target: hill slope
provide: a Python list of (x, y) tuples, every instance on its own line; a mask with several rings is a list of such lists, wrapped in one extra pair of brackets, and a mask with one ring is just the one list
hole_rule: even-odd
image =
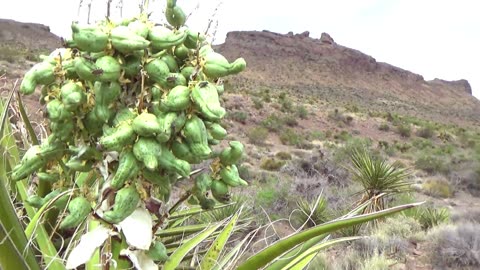
[(296, 35), (290, 34), (284, 35), (266, 31), (251, 31), (249, 32), (232, 32), (228, 33), (225, 43), (218, 46), (219, 51), (231, 59), (241, 56), (245, 58), (248, 64), (247, 70), (234, 78), (234, 85), (241, 88), (257, 87), (290, 90), (296, 93), (316, 96), (332, 102), (348, 102), (379, 110), (385, 110), (443, 120), (458, 121), (466, 120), (477, 123), (480, 119), (480, 101), (471, 95), (471, 88), (467, 80), (447, 81), (437, 79), (426, 82), (422, 76), (385, 63), (377, 62), (374, 58), (359, 51), (336, 44), (328, 34), (324, 33), (320, 39), (315, 39), (308, 37), (308, 32)]

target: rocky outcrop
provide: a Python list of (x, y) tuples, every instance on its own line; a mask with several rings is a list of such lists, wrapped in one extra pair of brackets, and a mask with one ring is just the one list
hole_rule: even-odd
[(461, 92), (466, 93), (470, 95), (472, 95), (472, 90), (471, 86), (468, 81), (464, 79), (451, 81), (444, 80), (436, 78), (433, 80), (428, 82), (434, 85), (445, 86), (457, 89)]

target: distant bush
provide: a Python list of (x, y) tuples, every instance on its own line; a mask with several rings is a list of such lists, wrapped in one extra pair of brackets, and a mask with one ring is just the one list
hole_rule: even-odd
[(344, 130), (343, 130), (339, 133), (334, 135), (334, 139), (337, 140), (345, 142), (351, 139), (352, 137), (352, 136), (348, 131)]
[(328, 114), (328, 118), (336, 122), (341, 123), (347, 125), (351, 125), (353, 122), (353, 117), (349, 115), (345, 115), (337, 109), (333, 109), (335, 110), (333, 111)]
[(308, 111), (304, 105), (303, 104), (296, 106), (296, 116), (302, 119), (307, 119), (308, 115)]
[(448, 167), (443, 160), (443, 159), (437, 156), (431, 155), (433, 154), (424, 153), (419, 156), (415, 161), (415, 166), (416, 168), (424, 171), (430, 174), (439, 173), (441, 173), (446, 174), (448, 171)]
[(326, 138), (326, 134), (324, 132), (317, 130), (312, 130), (307, 136), (308, 140), (324, 140)]
[(388, 131), (390, 130), (390, 126), (388, 124), (384, 123), (380, 124), (380, 125), (378, 129), (382, 131)]
[(289, 99), (283, 99), (285, 100), (280, 100), (280, 104), (281, 104), (280, 110), (283, 112), (293, 112), (293, 108), (294, 109), (292, 101)]
[(292, 155), (290, 153), (281, 151), (282, 152), (278, 152), (275, 154), (275, 158), (276, 157), (282, 160), (290, 160), (292, 159)]
[(397, 126), (397, 131), (400, 136), (407, 138), (411, 136), (411, 128), (409, 124), (404, 123)]
[(285, 129), (280, 135), (280, 139), (282, 143), (286, 145), (290, 145), (300, 147), (304, 144), (304, 139), (302, 135), (296, 130), (289, 128)]
[(449, 183), (449, 182), (443, 179), (429, 179), (424, 183), (422, 184), (422, 188), (425, 193), (432, 196), (446, 198), (453, 197), (454, 192), (453, 188)]
[(250, 142), (254, 144), (262, 144), (264, 143), (266, 138), (268, 135), (268, 131), (266, 128), (260, 127), (253, 127), (248, 131), (247, 136)]
[(252, 101), (254, 105), (254, 108), (258, 110), (262, 108), (263, 108), (263, 102), (260, 98), (256, 97), (252, 97)]
[(284, 116), (282, 122), (283, 122), (287, 125), (291, 127), (297, 126), (298, 124), (297, 119), (294, 115), (290, 114), (288, 114)]
[(412, 144), (415, 148), (419, 150), (423, 150), (427, 148), (429, 149), (434, 148), (433, 142), (431, 140), (423, 138), (416, 138), (412, 140)]
[(272, 171), (277, 171), (287, 163), (283, 160), (281, 160), (274, 158), (265, 158), (261, 161), (260, 168), (262, 169)]
[(464, 267), (472, 267), (468, 269), (480, 269), (480, 224), (476, 223), (461, 223), (463, 224), (451, 225), (437, 228), (428, 234), (429, 242), (431, 242), (431, 251), (429, 256), (434, 267), (438, 267), (438, 269), (443, 269), (446, 267), (450, 267), (453, 269), (458, 269)]
[(283, 128), (283, 122), (278, 115), (279, 114), (270, 114), (268, 117), (261, 121), (261, 125), (269, 130), (269, 131), (276, 132)]
[(428, 139), (433, 137), (434, 135), (434, 130), (432, 126), (428, 125), (424, 127), (423, 127), (418, 130), (417, 129), (416, 135), (423, 138)]
[(229, 113), (228, 117), (233, 120), (239, 122), (243, 124), (246, 124), (247, 114), (246, 112), (240, 111), (234, 111), (230, 113)]

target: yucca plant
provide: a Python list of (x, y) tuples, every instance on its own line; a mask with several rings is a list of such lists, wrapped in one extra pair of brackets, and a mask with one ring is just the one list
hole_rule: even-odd
[(416, 209), (418, 217), (417, 218), (423, 229), (426, 230), (439, 225), (443, 223), (447, 223), (448, 222), (450, 218), (450, 214), (447, 208), (435, 208), (432, 206), (427, 206), (425, 207), (418, 208)]
[(300, 198), (296, 200), (296, 203), (298, 208), (294, 215), (295, 219), (299, 223), (308, 227), (313, 227), (328, 221), (329, 217), (326, 211), (327, 209), (327, 200), (320, 194), (316, 200), (312, 201), (305, 198)]
[(396, 194), (409, 191), (411, 183), (407, 180), (411, 173), (408, 169), (402, 168), (396, 163), (391, 164), (386, 160), (372, 156), (365, 148), (353, 148), (350, 158), (353, 165), (348, 169), (352, 175), (353, 180), (359, 183), (362, 187), (362, 192), (363, 196), (359, 202), (360, 204), (368, 200), (374, 199), (374, 201), (370, 207), (365, 209), (365, 213), (383, 210), (387, 207), (387, 197)]

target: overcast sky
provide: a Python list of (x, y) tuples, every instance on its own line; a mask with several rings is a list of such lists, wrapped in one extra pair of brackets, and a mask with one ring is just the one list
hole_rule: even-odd
[[(218, 27), (212, 27), (211, 34), (216, 28), (215, 43), (223, 42), (227, 32), (235, 30), (268, 30), (281, 33), (310, 31), (310, 37), (319, 38), (322, 32), (328, 32), (337, 43), (363, 52), (374, 57), (377, 61), (386, 62), (422, 75), (428, 80), (435, 78), (449, 80), (466, 79), (470, 82), (475, 96), (480, 99), (480, 1), (472, 0), (301, 0), (280, 1), (276, 0), (177, 0), (178, 4), (188, 13), (193, 13), (187, 22), (190, 27), (203, 31), (207, 28), (208, 20), (213, 17), (218, 23)], [(73, 19), (86, 23), (87, 15), (86, 0), (79, 10), (79, 0), (11, 0), (0, 8), (0, 18), (7, 18), (25, 22), (35, 22), (49, 25), (53, 33), (62, 36), (70, 36), (70, 24)], [(166, 0), (150, 0), (149, 10), (154, 20), (159, 21), (163, 20), (163, 10)], [(92, 20), (101, 19), (106, 13), (106, 0), (93, 0)], [(123, 17), (137, 15), (139, 0), (124, 0)], [(112, 0), (112, 15), (119, 17), (120, 11), (116, 6), (119, 0)]]

